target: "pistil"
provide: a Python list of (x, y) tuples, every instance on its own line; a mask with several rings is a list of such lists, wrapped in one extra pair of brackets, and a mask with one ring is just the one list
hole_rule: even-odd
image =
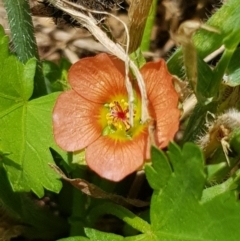
[(115, 127), (116, 129), (121, 130), (125, 129), (125, 131), (128, 131), (131, 127), (129, 120), (129, 111), (128, 104), (123, 98), (120, 102), (116, 101), (111, 102), (108, 106), (109, 110), (109, 113), (107, 113), (106, 117), (108, 125), (111, 125)]

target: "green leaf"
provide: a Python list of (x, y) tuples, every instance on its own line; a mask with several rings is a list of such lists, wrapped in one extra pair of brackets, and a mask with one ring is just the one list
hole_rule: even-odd
[(33, 82), (36, 66), (36, 60), (30, 59), (25, 65), (18, 61), (15, 56), (10, 56), (3, 61), (0, 65), (1, 80), (0, 83), (0, 124), (1, 128), (0, 137), (0, 145), (3, 153), (9, 153), (8, 157), (13, 163), (5, 162), (4, 166), (12, 186), (15, 191), (33, 191), (40, 197), (44, 195), (44, 188), (58, 193), (61, 187), (61, 182), (57, 180), (57, 176), (47, 164), (53, 162), (52, 156), (49, 149), (51, 147), (63, 154), (56, 145), (53, 139), (52, 132), (52, 122), (51, 118), (53, 106), (58, 95), (58, 93), (53, 94), (29, 101), (27, 100), (31, 97), (33, 90)]
[(85, 237), (75, 236), (77, 237), (72, 237), (60, 239), (56, 240), (58, 241), (89, 241), (89, 239)]
[(97, 230), (86, 228), (85, 231), (86, 235), (92, 240), (99, 241), (121, 241), (125, 239), (122, 236), (110, 233), (102, 232)]
[[(67, 233), (68, 225), (67, 220), (62, 218), (60, 215), (55, 215), (53, 211), (39, 204), (37, 199), (32, 195), (28, 193), (14, 192), (13, 191), (7, 177), (4, 169), (0, 166), (0, 181), (1, 185), (0, 194), (0, 210), (3, 210), (5, 215), (4, 216), (12, 219), (24, 225), (24, 236), (29, 238), (30, 240), (34, 239), (43, 240), (41, 239), (55, 240), (55, 238)], [(11, 162), (11, 160), (7, 160), (7, 156), (3, 155), (4, 162)]]
[(240, 27), (240, 8), (239, 1), (237, 0), (230, 0), (223, 4), (223, 5), (207, 22), (208, 25), (215, 27), (215, 28), (220, 30), (221, 34), (218, 34), (208, 31), (202, 29), (196, 33), (193, 39), (196, 46), (201, 57), (205, 57), (208, 54), (221, 46), (223, 42), (224, 38), (225, 38), (233, 32), (239, 31)]
[[(213, 186), (204, 190), (203, 193), (201, 200), (201, 203), (208, 203), (213, 200), (214, 200), (218, 197), (224, 196), (230, 196), (229, 194), (230, 194), (229, 192), (236, 190), (239, 185), (240, 181), (240, 170), (239, 170), (227, 180), (224, 182), (218, 185)], [(232, 202), (233, 206), (239, 205), (239, 201), (238, 203), (236, 202), (235, 204), (233, 203)], [(235, 195), (231, 195), (231, 196), (232, 200), (233, 202), (235, 198), (232, 198)], [(230, 193), (233, 194), (234, 192)], [(223, 199), (222, 201), (224, 201)], [(229, 202), (228, 204), (230, 204)]]
[(239, 151), (240, 141), (240, 128), (236, 128), (231, 134), (230, 139), (229, 137), (230, 141), (230, 145), (231, 149), (237, 153), (239, 156), (240, 154), (240, 149)]
[(153, 233), (149, 233), (147, 234), (142, 234), (134, 236), (128, 237), (125, 238), (126, 241), (159, 241), (158, 237)]
[(213, 72), (209, 66), (200, 58), (198, 56), (197, 60), (198, 68), (198, 75), (197, 90), (198, 96), (200, 93), (200, 95), (205, 97), (208, 98), (214, 95), (213, 94), (211, 91), (212, 89), (212, 80)]
[[(149, 183), (152, 188), (156, 190), (163, 188), (166, 185), (169, 178), (172, 172), (172, 170), (170, 164), (168, 160), (162, 151), (155, 147), (152, 147), (151, 150), (151, 154), (152, 166), (148, 165), (145, 166), (145, 170), (147, 177)], [(159, 159), (163, 160), (160, 163)], [(161, 175), (158, 174), (161, 173)]]
[(138, 67), (139, 68), (140, 68), (146, 63), (146, 59), (144, 57), (140, 48), (137, 49), (137, 50), (130, 54), (130, 57)]
[(240, 55), (240, 49), (238, 48), (234, 53), (228, 66), (228, 70), (227, 71), (228, 75), (226, 81), (224, 83), (230, 86), (234, 87), (240, 85), (240, 67), (239, 63)]
[(0, 111), (4, 111), (3, 110), (18, 104), (23, 101), (27, 101), (31, 97), (33, 90), (33, 80), (35, 72), (36, 65), (36, 61), (34, 59), (30, 59), (25, 65), (18, 61), (15, 56), (10, 56), (0, 63), (0, 71), (1, 75), (0, 88)]
[(9, 56), (9, 51), (8, 47), (9, 43), (9, 39), (8, 37), (5, 33), (3, 28), (0, 24), (0, 63), (4, 61), (3, 60)]
[(2, 130), (0, 134), (1, 145), (4, 152), (9, 152), (8, 157), (20, 167), (19, 168), (4, 162), (4, 166), (6, 170), (12, 186), (15, 191), (29, 191), (31, 190), (37, 194), (40, 198), (44, 193), (43, 187), (54, 192), (58, 192), (61, 187), (61, 182), (57, 179), (57, 175), (51, 169), (48, 164), (53, 162), (49, 147), (52, 147), (58, 150), (53, 140), (52, 131), (51, 117), (53, 105), (59, 93), (49, 95), (27, 102), (23, 101), (13, 105), (5, 111), (0, 113), (0, 126), (2, 126)]
[[(151, 226), (145, 225), (144, 231), (140, 229), (143, 233), (138, 235), (124, 238), (124, 240), (133, 241), (185, 241), (189, 240), (194, 241), (211, 241), (215, 240), (222, 241), (237, 241), (240, 235), (240, 231), (238, 223), (240, 222), (240, 203), (235, 194), (240, 182), (240, 171), (223, 183), (206, 189), (204, 189), (206, 181), (206, 174), (204, 170), (204, 160), (202, 152), (197, 146), (192, 143), (186, 143), (181, 150), (175, 143), (170, 143), (167, 156), (155, 148), (152, 147), (154, 175), (159, 175), (155, 177), (161, 177), (161, 173), (168, 173), (162, 180), (163, 184), (158, 185), (158, 182), (153, 182), (152, 169), (147, 169), (146, 175), (150, 183), (155, 183), (151, 186), (155, 186), (151, 201), (150, 214)], [(87, 236), (92, 240), (122, 240), (123, 237), (90, 229), (86, 229)], [(128, 220), (128, 224), (134, 225), (132, 214), (125, 213), (123, 220)], [(100, 213), (108, 212), (108, 210), (101, 208)], [(172, 167), (170, 175), (169, 175), (169, 161)], [(114, 209), (113, 216), (118, 210)], [(137, 223), (142, 223), (138, 219)]]
[[(150, 215), (153, 229), (156, 230), (160, 229), (162, 233), (167, 232), (175, 233), (179, 225), (179, 232), (182, 222), (185, 226), (187, 221), (183, 222), (184, 216), (183, 213), (187, 211), (187, 212), (195, 208), (195, 204), (193, 200), (197, 200), (201, 197), (201, 193), (203, 189), (205, 182), (205, 175), (203, 171), (203, 159), (202, 154), (199, 149), (192, 144), (186, 144), (184, 147), (182, 152), (175, 144), (170, 144), (169, 149), (168, 155), (173, 167), (173, 172), (170, 179), (164, 189), (159, 192), (155, 192), (152, 199)], [(175, 219), (174, 216), (180, 217), (179, 219)], [(186, 226), (185, 228), (185, 232), (187, 232)], [(194, 214), (192, 218), (195, 218)], [(164, 228), (168, 227), (168, 229)]]
[[(237, 46), (240, 41), (240, 32), (239, 34), (240, 27), (235, 25), (235, 29), (232, 29), (230, 33), (223, 39), (223, 43), (226, 49), (231, 50), (235, 50)], [(240, 16), (239, 14), (238, 16)]]
[(69, 67), (70, 69), (71, 63), (65, 59), (61, 59), (60, 64), (58, 65), (50, 61), (44, 61), (43, 64), (43, 71), (45, 79), (46, 82), (51, 92), (60, 91), (64, 90), (64, 89), (68, 88), (67, 75)]
[(168, 69), (171, 74), (176, 75), (180, 78), (184, 79), (185, 77), (185, 70), (183, 66), (184, 66), (183, 55), (182, 50), (181, 48), (177, 48), (175, 52), (168, 58), (167, 63)]
[[(222, 7), (207, 21), (207, 25), (214, 27), (220, 31), (220, 34), (219, 34), (202, 29), (196, 32), (197, 33), (193, 36), (193, 40), (197, 50), (198, 55), (200, 58), (204, 58), (222, 45), (224, 38), (226, 42), (228, 36), (229, 36), (234, 32), (239, 32), (240, 26), (240, 7), (239, 0), (229, 0), (224, 3)], [(169, 58), (168, 63), (169, 71), (174, 74), (180, 77), (184, 77), (184, 72), (180, 70), (182, 70), (182, 61), (180, 61), (182, 54), (180, 48)]]
[[(155, 190), (152, 200), (151, 207), (151, 220), (153, 231), (161, 241), (202, 240), (234, 241), (238, 239), (240, 232), (238, 226), (233, 224), (239, 222), (240, 218), (238, 214), (240, 207), (239, 201), (236, 200), (233, 190), (238, 185), (232, 185), (237, 180), (231, 181), (230, 188), (221, 189), (220, 185), (215, 186), (222, 192), (211, 192), (206, 189), (204, 197), (202, 197), (206, 178), (204, 171), (204, 162), (202, 154), (199, 148), (193, 144), (187, 142), (181, 151), (175, 144), (170, 144), (168, 155), (173, 167), (173, 172), (166, 186), (161, 190)], [(206, 198), (206, 193), (212, 193), (211, 198)], [(164, 160), (158, 159), (162, 162)]]
[[(21, 218), (21, 208), (22, 210), (21, 203), (21, 199), (19, 193), (14, 193), (11, 188), (10, 184), (6, 175), (5, 171), (1, 165), (0, 167), (0, 181), (1, 185), (0, 194), (0, 206), (3, 207), (4, 207), (4, 211), (8, 214), (8, 216), (16, 220), (20, 220)], [(3, 162), (7, 161), (11, 162), (12, 161), (8, 159), (7, 156), (1, 153), (1, 158)]]
[(224, 176), (222, 174), (223, 170), (225, 170), (227, 166), (227, 162), (225, 161), (226, 162), (222, 162), (215, 164), (211, 164), (206, 166), (207, 172), (207, 177), (208, 175), (207, 181), (208, 183), (215, 182), (220, 175), (220, 177)]
[[(214, 96), (215, 93), (215, 97), (218, 97), (218, 93), (225, 73), (229, 64), (235, 49), (225, 49), (225, 50), (222, 55), (213, 72), (213, 74), (211, 82), (211, 91)], [(235, 47), (237, 46), (238, 42), (237, 42)]]
[(191, 115), (184, 133), (184, 137), (183, 138), (182, 143), (185, 143), (187, 141), (196, 141), (198, 137), (202, 134), (202, 130), (206, 121), (206, 116), (208, 112), (213, 113), (215, 113), (217, 106), (216, 102), (212, 102), (210, 103), (205, 105), (204, 103), (198, 103), (195, 107)]

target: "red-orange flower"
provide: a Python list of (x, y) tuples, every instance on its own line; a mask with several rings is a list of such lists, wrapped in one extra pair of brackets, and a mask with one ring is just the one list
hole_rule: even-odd
[[(67, 151), (74, 151), (86, 149), (86, 161), (89, 167), (104, 178), (115, 181), (119, 181), (129, 174), (135, 171), (143, 165), (145, 159), (149, 157), (149, 140), (148, 127), (149, 123), (141, 123), (141, 100), (138, 89), (135, 92), (134, 115), (134, 127), (130, 126), (129, 120), (128, 97), (125, 85), (125, 72), (124, 63), (120, 60), (112, 56), (105, 54), (96, 55), (98, 56), (85, 58), (80, 60), (71, 67), (69, 71), (68, 79), (72, 89), (61, 94), (58, 98), (55, 105), (53, 113), (53, 124), (54, 136), (57, 143), (61, 148)], [(150, 62), (144, 65), (140, 71), (145, 81), (147, 93), (149, 101), (149, 109), (151, 116), (155, 122), (155, 142), (161, 148), (166, 147), (173, 138), (178, 128), (179, 123), (178, 96), (173, 86), (172, 77), (168, 72), (164, 60), (157, 62)]]

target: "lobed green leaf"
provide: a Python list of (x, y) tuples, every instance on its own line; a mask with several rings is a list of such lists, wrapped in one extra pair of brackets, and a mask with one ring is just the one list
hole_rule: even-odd
[[(181, 150), (175, 143), (170, 143), (167, 156), (155, 148), (152, 148), (153, 160), (153, 165), (151, 169), (147, 168), (146, 176), (154, 188), (154, 192), (152, 196), (150, 211), (151, 228), (147, 228), (142, 234), (124, 238), (118, 235), (106, 233), (91, 229), (86, 229), (86, 233), (90, 240), (114, 240), (143, 241), (185, 241), (189, 240), (194, 241), (211, 241), (215, 240), (222, 241), (236, 241), (240, 235), (240, 231), (238, 223), (240, 222), (240, 203), (235, 194), (240, 182), (240, 172), (238, 172), (224, 183), (205, 189), (206, 178), (203, 155), (199, 147), (191, 143), (186, 143)], [(163, 179), (164, 184), (160, 184), (152, 179), (157, 177), (161, 178), (161, 173), (169, 173), (169, 168), (172, 172)], [(126, 220), (130, 218), (129, 214), (125, 213), (127, 217), (123, 218)], [(130, 226), (132, 221), (127, 221)], [(169, 162), (171, 165), (171, 170), (169, 167)], [(115, 210), (112, 214), (119, 211)], [(160, 167), (164, 168), (161, 171)]]
[(55, 144), (52, 134), (52, 112), (53, 106), (58, 95), (58, 93), (53, 94), (29, 101), (30, 97), (32, 96), (34, 83), (34, 78), (36, 67), (36, 59), (29, 59), (25, 64), (21, 63), (16, 57), (8, 52), (8, 46), (7, 39), (0, 28), (0, 47), (2, 51), (0, 59), (0, 124), (1, 128), (0, 137), (0, 144), (2, 153), (9, 153), (7, 161), (3, 158), (3, 165), (7, 172), (8, 177), (14, 191), (22, 191), (26, 192), (31, 190), (40, 197), (44, 195), (44, 188), (57, 193), (61, 188), (61, 183), (58, 179), (58, 176), (49, 168), (48, 163), (54, 162), (49, 149), (51, 147), (63, 154), (63, 152)]

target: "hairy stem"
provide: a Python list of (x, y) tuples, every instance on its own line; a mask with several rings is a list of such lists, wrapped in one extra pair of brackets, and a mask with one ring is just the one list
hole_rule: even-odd
[(44, 95), (47, 93), (47, 90), (43, 75), (38, 53), (37, 46), (34, 34), (34, 30), (32, 21), (30, 13), (30, 8), (28, 0), (3, 0), (5, 8), (6, 9), (10, 27), (14, 49), (18, 57), (21, 62), (25, 63), (31, 58), (36, 58), (38, 61), (34, 82), (34, 90), (33, 97)]

